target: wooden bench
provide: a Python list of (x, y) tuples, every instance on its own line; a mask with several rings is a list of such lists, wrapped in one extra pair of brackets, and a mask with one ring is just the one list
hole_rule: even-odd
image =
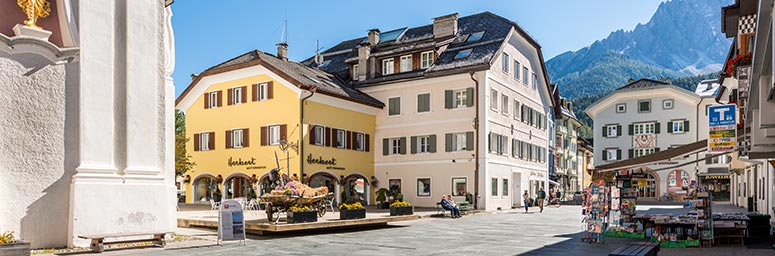
[[(127, 233), (109, 234), (87, 235), (79, 235), (78, 237), (82, 239), (87, 239), (91, 240), (90, 247), (92, 251), (96, 253), (100, 253), (104, 251), (104, 246), (114, 244), (136, 243), (145, 242), (151, 242), (158, 246), (163, 247), (167, 244), (164, 239), (165, 235), (174, 232), (151, 232), (149, 233)], [(139, 236), (154, 236), (151, 238), (141, 239), (123, 240), (103, 241), (107, 238), (135, 237)]]
[(636, 242), (626, 245), (622, 246), (609, 253), (609, 256), (656, 256), (660, 248), (658, 243), (652, 242)]

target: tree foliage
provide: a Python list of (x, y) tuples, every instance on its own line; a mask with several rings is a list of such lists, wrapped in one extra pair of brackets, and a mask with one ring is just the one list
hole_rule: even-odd
[(195, 163), (191, 161), (191, 156), (187, 153), (186, 148), (186, 143), (190, 140), (186, 136), (185, 119), (185, 115), (181, 110), (176, 110), (175, 123), (175, 170), (176, 176), (182, 176), (189, 171), (195, 166)]

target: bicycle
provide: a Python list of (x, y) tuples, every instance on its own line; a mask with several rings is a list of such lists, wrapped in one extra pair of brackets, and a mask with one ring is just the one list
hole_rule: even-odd
[(548, 205), (549, 207), (558, 208), (561, 206), (561, 203), (559, 199), (557, 198), (551, 198), (553, 199), (549, 200)]

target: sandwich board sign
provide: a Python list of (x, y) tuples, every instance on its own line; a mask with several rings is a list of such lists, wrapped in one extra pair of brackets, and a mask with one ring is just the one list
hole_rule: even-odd
[(223, 244), (223, 241), (238, 240), (245, 242), (245, 223), (242, 205), (237, 200), (224, 200), (219, 208), (218, 239), (218, 244)]
[(737, 137), (737, 117), (737, 106), (734, 104), (728, 104), (726, 105), (710, 106), (708, 113), (709, 123), (708, 152), (714, 153), (727, 152), (735, 150), (737, 145), (736, 141)]

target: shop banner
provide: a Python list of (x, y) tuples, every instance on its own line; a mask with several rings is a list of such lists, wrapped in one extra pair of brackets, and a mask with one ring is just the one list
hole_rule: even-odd
[(709, 125), (708, 152), (713, 153), (727, 152), (735, 150), (737, 145), (736, 141), (737, 123), (736, 118), (737, 106), (734, 104), (726, 104), (728, 105), (710, 106), (708, 111)]
[(245, 225), (242, 205), (237, 200), (227, 200), (222, 202), (219, 211), (218, 237), (220, 241), (237, 240), (245, 241)]

